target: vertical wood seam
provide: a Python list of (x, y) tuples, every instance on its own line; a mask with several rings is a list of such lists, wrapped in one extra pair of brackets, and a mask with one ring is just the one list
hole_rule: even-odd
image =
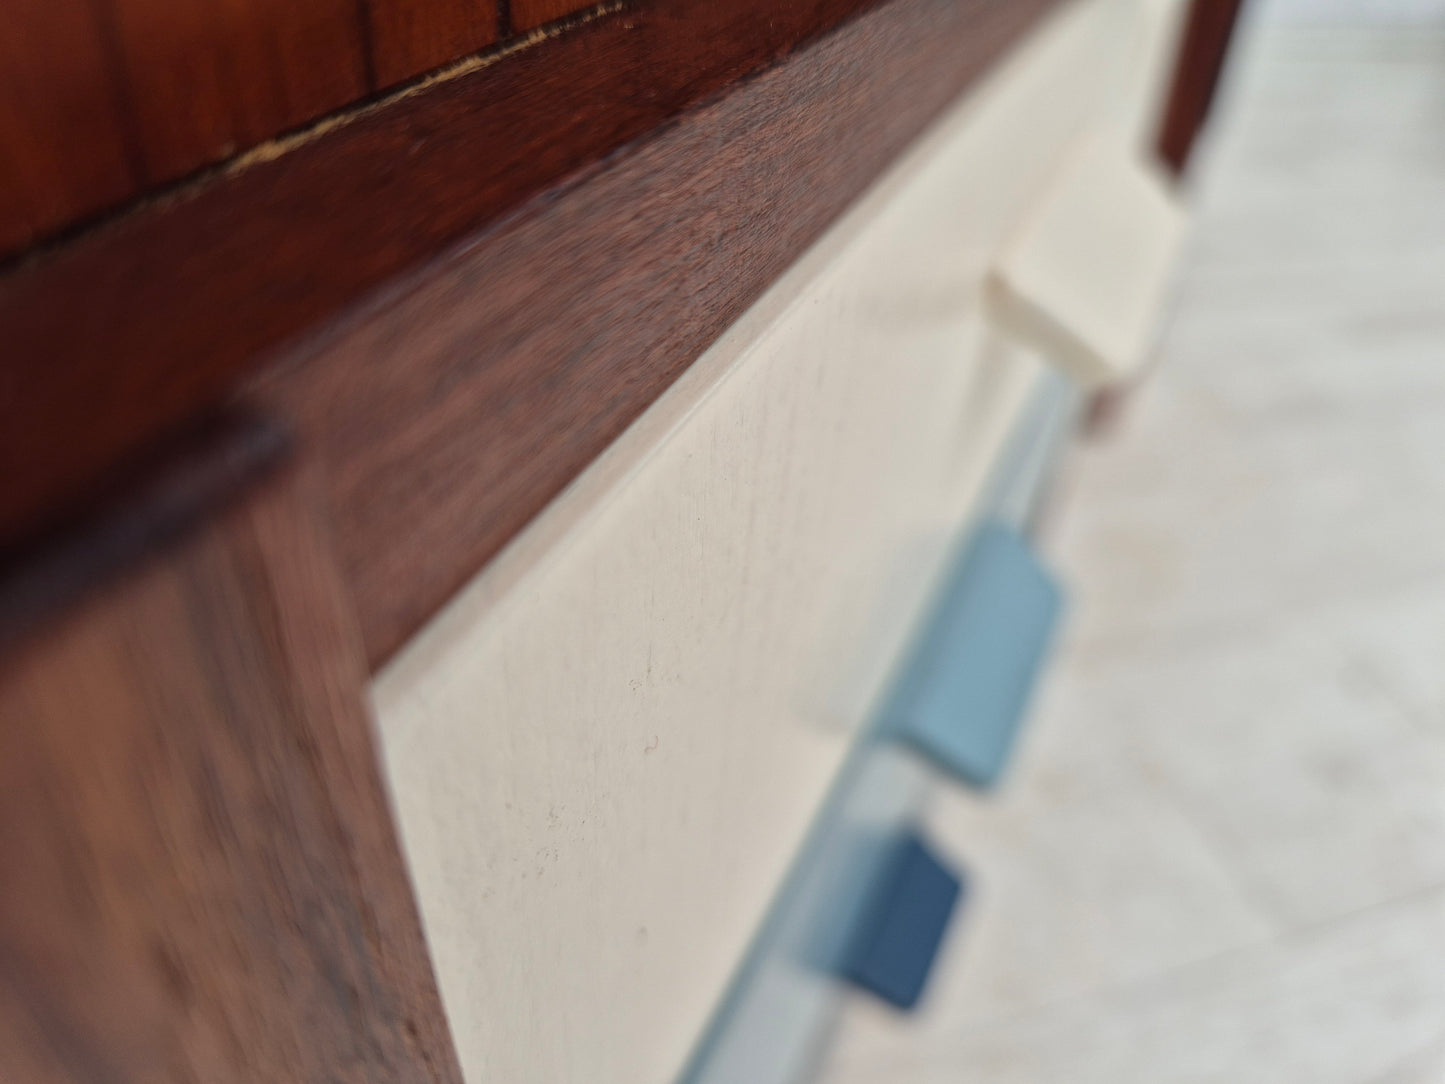
[(375, 37), (373, 23), (372, 0), (356, 0), (355, 12), (358, 22), (361, 48), (362, 76), (369, 96), (376, 94), (378, 89), (377, 70), (377, 62), (375, 54)]
[(123, 48), (121, 42), (114, 0), (88, 0), (100, 33), (105, 60), (107, 82), (115, 103), (114, 111), (120, 121), (121, 144), (130, 176), (132, 189), (139, 191), (155, 183), (146, 165), (146, 156)]

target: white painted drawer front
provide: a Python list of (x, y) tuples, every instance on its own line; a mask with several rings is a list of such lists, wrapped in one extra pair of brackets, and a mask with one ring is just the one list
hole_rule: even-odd
[(999, 326), (1035, 347), (1084, 385), (1096, 386), (1125, 381), (1135, 376), (1151, 349), (1156, 324), (1183, 235), (1186, 215), (1164, 176), (1141, 162), (1106, 129), (1083, 138), (1048, 190), (998, 256), (985, 284), (990, 310)]
[(947, 544), (967, 516), (1004, 434), (1038, 376), (1037, 363), (988, 336), (979, 313), (979, 284), (993, 246), (1106, 95), (1107, 73), (1119, 59), (1118, 4), (1071, 5), (954, 112), (378, 677), (374, 692), (391, 788), (447, 1011), (469, 1082), (667, 1082), (679, 1072), (743, 952), (924, 599)]

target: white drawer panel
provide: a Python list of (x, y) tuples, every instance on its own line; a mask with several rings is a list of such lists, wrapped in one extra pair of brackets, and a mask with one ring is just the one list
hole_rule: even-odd
[(1117, 3), (1070, 6), (953, 113), (377, 678), (374, 693), (391, 787), (448, 1015), (469, 1082), (665, 1082), (676, 1075), (726, 985), (900, 646), (949, 541), (967, 515), (1003, 437), (1037, 376), (1036, 362), (991, 340), (979, 318), (979, 282), (991, 248), (1104, 97), (1105, 73), (1118, 58)]

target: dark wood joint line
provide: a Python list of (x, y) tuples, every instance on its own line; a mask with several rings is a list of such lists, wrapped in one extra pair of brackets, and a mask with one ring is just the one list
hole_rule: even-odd
[(365, 691), (369, 676), (349, 592), (335, 562), (324, 483), (314, 463), (287, 454), (290, 439), (273, 418), (237, 406), (164, 442), (97, 506), (11, 556), (0, 591), (0, 870), (0, 1079), (42, 1084), (154, 1080), (295, 1084), (462, 1084), (387, 795)]
[(1208, 121), (1226, 65), (1231, 43), (1243, 6), (1243, 0), (1193, 0), (1185, 21), (1157, 141), (1157, 154), (1175, 176), (1185, 175), (1191, 155)]
[(244, 407), (234, 407), (204, 414), (120, 463), (85, 497), (33, 531), (0, 548), (0, 651), (141, 560), (163, 555), (167, 549), (245, 495), (287, 459), (292, 439), (281, 420)]

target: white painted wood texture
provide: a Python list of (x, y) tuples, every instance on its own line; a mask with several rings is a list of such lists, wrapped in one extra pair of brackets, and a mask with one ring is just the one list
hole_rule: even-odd
[(1003, 330), (1035, 348), (1087, 386), (1099, 386), (1126, 380), (1135, 374), (1149, 353), (1185, 228), (1185, 213), (1159, 168), (1145, 161), (1128, 142), (1106, 127), (1084, 136), (1044, 195), (1031, 207), (989, 272), (986, 289), (990, 312)]
[(1132, 4), (1119, 5), (1114, 15), (1118, 25), (1115, 33), (1129, 41), (1122, 61), (1113, 72), (1113, 83), (1106, 93), (1106, 105), (1098, 126), (1111, 132), (1137, 155), (1146, 156), (1154, 152), (1182, 38), (1188, 4), (1179, 0), (1137, 0)]
[(1032, 357), (993, 338), (980, 315), (980, 281), (1003, 231), (1048, 179), (1071, 140), (1108, 105), (1111, 80), (1132, 40), (1116, 33), (1121, 10), (1138, 0), (1097, 0), (1066, 6), (942, 122), (651, 409), (379, 675), (373, 690), (391, 788), (447, 1012), (468, 1081), (664, 1082), (676, 1076), (748, 943), (921, 606), (949, 541), (963, 525), (1001, 441), (1040, 372)]
[(1183, 31), (1185, 5), (1177, 0), (1141, 0), (1115, 6), (1113, 33), (1124, 43), (1093, 127), (1063, 159), (1058, 173), (1024, 212), (1001, 247), (986, 281), (985, 294), (999, 329), (1035, 349), (1087, 387), (1130, 380), (1149, 355), (1186, 226), (1185, 209), (1155, 161), (1155, 142)]

